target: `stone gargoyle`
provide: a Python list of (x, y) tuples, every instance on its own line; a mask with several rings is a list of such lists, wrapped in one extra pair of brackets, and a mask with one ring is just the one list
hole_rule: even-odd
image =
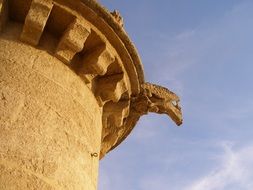
[(133, 98), (131, 106), (132, 110), (135, 110), (135, 114), (140, 115), (140, 116), (148, 113), (149, 112), (153, 112), (161, 114), (167, 114), (177, 125), (181, 125), (182, 123), (182, 115), (181, 108), (179, 104), (180, 99), (179, 98), (176, 94), (165, 88), (154, 84), (148, 83), (144, 83), (142, 86), (142, 91), (140, 95), (134, 99)]

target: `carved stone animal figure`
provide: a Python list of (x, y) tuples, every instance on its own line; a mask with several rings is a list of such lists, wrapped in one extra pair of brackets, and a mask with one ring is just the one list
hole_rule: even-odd
[(121, 16), (119, 11), (115, 10), (112, 12), (111, 13), (111, 14), (121, 27), (123, 27), (124, 26), (123, 17)]
[(153, 112), (161, 114), (166, 114), (171, 117), (171, 118), (177, 125), (181, 125), (182, 123), (182, 115), (181, 108), (179, 105), (180, 98), (174, 93), (167, 89), (163, 87), (149, 83), (144, 83), (142, 86), (142, 91), (140, 95), (134, 100), (132, 106), (139, 115), (143, 115), (148, 113), (149, 112)]

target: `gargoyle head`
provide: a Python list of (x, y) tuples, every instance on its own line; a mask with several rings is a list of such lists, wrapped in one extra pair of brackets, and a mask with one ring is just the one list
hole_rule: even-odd
[(153, 112), (161, 114), (165, 114), (169, 115), (172, 120), (178, 125), (182, 125), (182, 115), (181, 108), (179, 105), (180, 98), (174, 93), (167, 89), (163, 87), (149, 83), (144, 83), (142, 86), (142, 91), (138, 98), (135, 99), (133, 106), (137, 113), (141, 115), (147, 114), (149, 112)]

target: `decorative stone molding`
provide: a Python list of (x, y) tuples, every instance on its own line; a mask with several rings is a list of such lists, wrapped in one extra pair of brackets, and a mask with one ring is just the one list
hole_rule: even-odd
[[(118, 11), (110, 13), (92, 0), (0, 0), (0, 30), (3, 31), (8, 25), (8, 21), (22, 24), (22, 31), (19, 36), (21, 41), (44, 51), (47, 51), (65, 64), (77, 74), (90, 89), (96, 98), (99, 105), (103, 111), (103, 127), (100, 157), (101, 158), (109, 151), (116, 147), (121, 141), (125, 139), (141, 116), (150, 112), (163, 113), (168, 114), (179, 126), (182, 122), (181, 110), (178, 104), (180, 99), (173, 93), (164, 88), (144, 82), (142, 65), (137, 52), (132, 43), (127, 36), (123, 28), (123, 20)], [(52, 42), (50, 46), (43, 45), (46, 40)]]

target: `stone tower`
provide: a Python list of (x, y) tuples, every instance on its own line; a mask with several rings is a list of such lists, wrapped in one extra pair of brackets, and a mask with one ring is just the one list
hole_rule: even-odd
[(140, 116), (149, 112), (166, 113), (180, 126), (182, 120), (181, 111), (178, 104), (179, 99), (175, 94), (164, 88), (149, 83), (145, 83), (141, 61), (135, 48), (129, 39), (122, 26), (123, 22), (118, 12), (109, 13), (94, 0), (0, 0), (0, 142), (0, 190), (95, 190), (97, 186), (98, 167), (99, 161), (104, 155), (122, 142), (132, 130)]

